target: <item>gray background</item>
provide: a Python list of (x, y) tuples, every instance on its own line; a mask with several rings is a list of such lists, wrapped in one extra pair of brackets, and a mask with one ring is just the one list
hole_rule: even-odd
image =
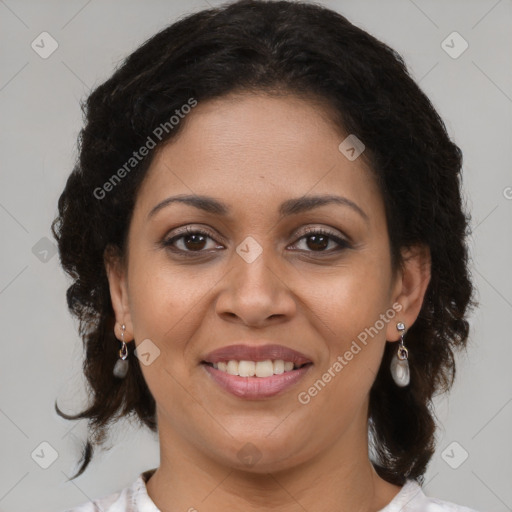
[[(65, 304), (65, 291), (69, 283), (60, 269), (49, 228), (56, 211), (57, 200), (76, 156), (75, 141), (82, 124), (79, 100), (111, 74), (115, 65), (147, 38), (182, 14), (220, 3), (213, 0), (175, 1), (30, 1), (0, 0), (1, 73), (0, 77), (1, 141), (0, 203), (1, 253), (0, 276), (0, 324), (2, 328), (0, 367), (0, 510), (54, 512), (108, 494), (131, 483), (141, 471), (158, 466), (158, 439), (126, 422), (118, 425), (111, 438), (112, 450), (96, 456), (86, 473), (73, 482), (65, 481), (75, 470), (81, 441), (86, 434), (86, 421), (68, 422), (56, 416), (52, 406), (56, 397), (64, 411), (76, 412), (86, 403), (81, 372), (82, 346)], [(485, 511), (512, 511), (512, 386), (510, 367), (512, 352), (509, 321), (512, 316), (512, 229), (511, 115), (512, 107), (512, 4), (511, 0), (436, 1), (432, 0), (354, 1), (321, 1), (398, 50), (447, 124), (449, 132), (464, 152), (464, 187), (472, 217), (472, 270), (481, 306), (470, 319), (473, 328), (468, 355), (459, 357), (458, 380), (450, 396), (436, 400), (439, 421), (438, 448), (426, 475), (425, 493)], [(45, 30), (58, 42), (58, 49), (49, 57), (43, 60), (30, 45)], [(457, 59), (448, 55), (441, 43), (456, 30), (470, 45)], [(40, 443), (48, 442), (59, 456), (46, 470), (39, 465), (51, 462), (51, 449)], [(447, 40), (453, 52), (461, 49), (461, 40)]]

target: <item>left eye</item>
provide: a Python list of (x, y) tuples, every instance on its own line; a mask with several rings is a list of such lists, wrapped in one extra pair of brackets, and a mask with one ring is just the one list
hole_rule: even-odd
[[(314, 229), (309, 231), (299, 238), (297, 242), (303, 241), (308, 249), (314, 249), (305, 252), (332, 252), (344, 249), (349, 247), (349, 243), (347, 241), (332, 233), (321, 229)], [(339, 248), (336, 248), (326, 251), (330, 243), (332, 243)]]

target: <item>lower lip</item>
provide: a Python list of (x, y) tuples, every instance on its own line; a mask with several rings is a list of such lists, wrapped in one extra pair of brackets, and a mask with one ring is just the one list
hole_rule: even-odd
[(231, 375), (203, 363), (202, 365), (215, 382), (227, 391), (240, 398), (257, 400), (274, 396), (296, 384), (309, 370), (312, 365), (311, 363), (301, 368), (278, 375), (274, 375), (269, 377), (243, 377)]

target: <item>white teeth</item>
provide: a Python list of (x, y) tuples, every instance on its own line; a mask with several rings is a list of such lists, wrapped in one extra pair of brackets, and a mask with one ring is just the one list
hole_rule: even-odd
[(238, 375), (242, 377), (271, 377), (274, 373), (273, 363), (272, 360), (268, 360), (257, 362), (243, 360), (238, 362)]
[(252, 377), (255, 375), (256, 367), (256, 363), (252, 361), (240, 361), (238, 364), (238, 375), (242, 377)]
[(238, 362), (233, 360), (229, 360), (227, 364), (227, 368), (226, 370), (228, 374), (233, 375), (238, 375)]
[(277, 375), (294, 370), (294, 363), (289, 361), (280, 360), (251, 361), (243, 360), (239, 361), (231, 360), (229, 362), (223, 362), (213, 363), (213, 367), (219, 370), (227, 373), (231, 375), (237, 375), (243, 377), (269, 377), (273, 375)]
[(284, 373), (285, 369), (285, 364), (283, 360), (275, 360), (273, 363), (273, 370), (274, 374), (280, 374)]
[(273, 364), (272, 360), (264, 360), (266, 361), (257, 362), (255, 365), (255, 375), (258, 377), (269, 377), (273, 375), (274, 373)]

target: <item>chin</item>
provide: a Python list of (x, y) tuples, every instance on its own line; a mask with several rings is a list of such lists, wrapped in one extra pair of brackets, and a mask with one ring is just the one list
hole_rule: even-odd
[[(282, 440), (277, 438), (270, 439), (262, 436), (261, 440), (255, 439), (255, 435), (248, 435), (246, 441), (234, 440), (227, 440), (229, 447), (221, 452), (212, 454), (212, 456), (218, 463), (237, 470), (257, 474), (264, 474), (288, 469), (304, 462), (307, 458), (306, 454), (302, 453), (299, 447), (293, 446), (285, 446)], [(288, 435), (286, 439), (293, 439), (293, 435)]]

